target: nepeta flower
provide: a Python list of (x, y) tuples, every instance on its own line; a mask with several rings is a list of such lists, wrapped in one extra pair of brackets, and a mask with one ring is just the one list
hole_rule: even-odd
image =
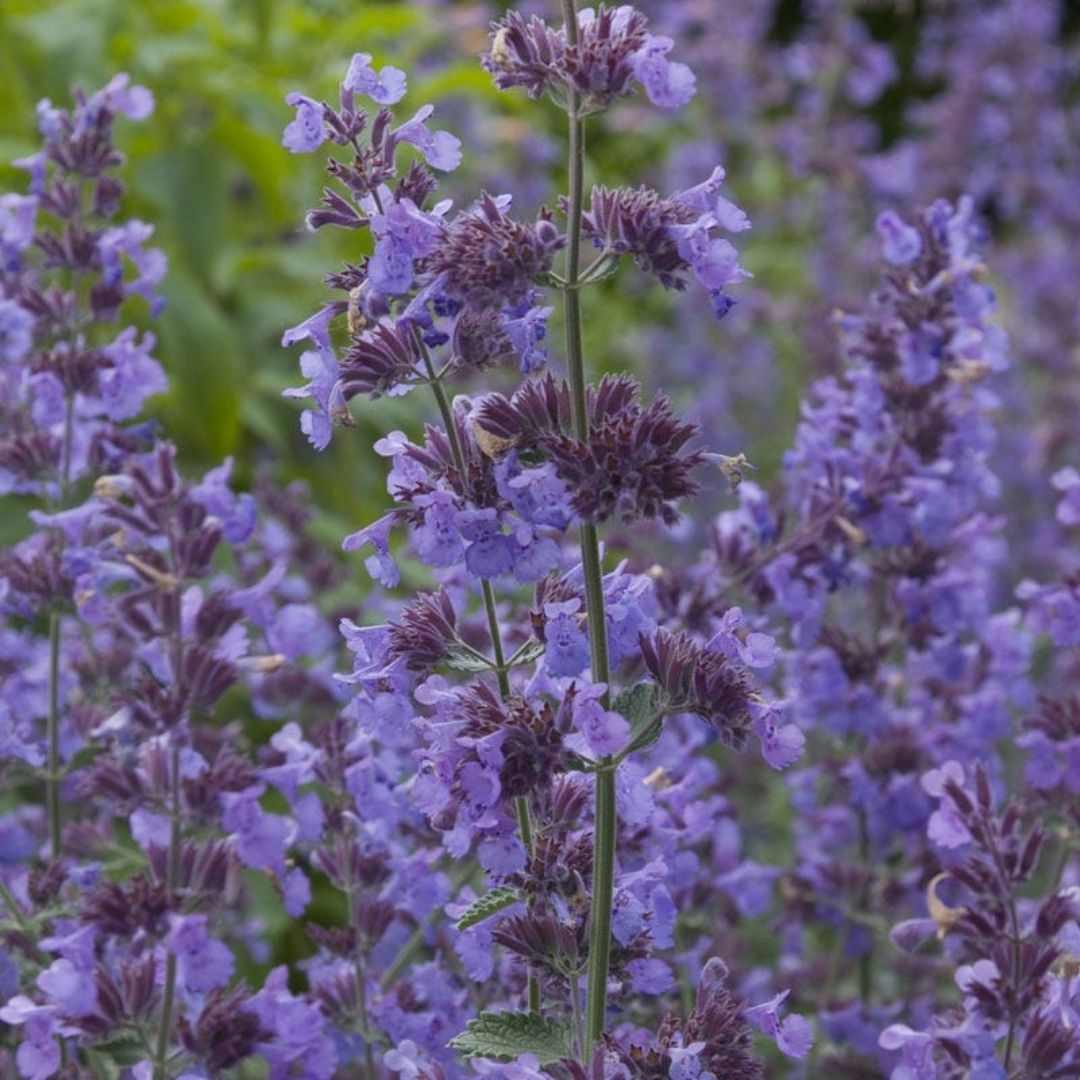
[(431, 132), (425, 123), (435, 110), (433, 105), (425, 105), (420, 108), (414, 116), (391, 133), (392, 144), (404, 142), (412, 145), (418, 149), (429, 165), (442, 171), (451, 171), (457, 168), (461, 161), (461, 142), (457, 137), (446, 131)]
[(371, 54), (357, 53), (352, 59), (342, 86), (351, 92), (368, 96), (380, 104), (389, 106), (395, 104), (405, 96), (407, 82), (405, 73), (399, 69), (389, 66), (383, 68), (377, 73), (371, 65)]
[(570, 44), (565, 28), (553, 29), (536, 16), (527, 21), (514, 10), (493, 24), (491, 49), (482, 61), (501, 89), (520, 86), (534, 99), (547, 92), (565, 101), (569, 91), (580, 95), (583, 115), (609, 107), (617, 98), (633, 94), (635, 81), (642, 85), (652, 103), (668, 109), (684, 106), (694, 94), (696, 78), (686, 65), (666, 59), (673, 44), (670, 38), (652, 36), (646, 29), (645, 15), (626, 4), (613, 8), (602, 4), (596, 9), (584, 8), (577, 12), (578, 42)]
[(754, 705), (762, 702), (758, 690), (746, 669), (731, 660), (721, 652), (707, 649), (696, 643), (687, 633), (671, 634), (661, 629), (650, 635), (641, 637), (641, 652), (646, 669), (665, 694), (668, 708), (674, 712), (691, 712), (705, 719), (719, 734), (724, 742), (740, 750), (746, 741), (754, 719)]
[(547, 216), (542, 215), (535, 224), (523, 224), (506, 215), (512, 199), (507, 195), (493, 197), (484, 193), (474, 207), (454, 219), (428, 260), (428, 272), (446, 295), (473, 308), (499, 310), (505, 305), (512, 306), (531, 296), (533, 285), (551, 270), (555, 253), (565, 244), (565, 240)]
[(211, 938), (209, 934), (208, 921), (206, 915), (192, 915), (181, 917), (174, 917), (169, 938), (169, 949), (177, 956), (181, 981), (188, 989), (197, 993), (204, 993), (224, 985), (231, 976), (235, 965), (232, 954), (224, 944)]

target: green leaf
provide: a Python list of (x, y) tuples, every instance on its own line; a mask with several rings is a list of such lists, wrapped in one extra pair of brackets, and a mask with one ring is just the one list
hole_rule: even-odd
[(98, 1063), (108, 1069), (105, 1075), (116, 1076), (123, 1067), (129, 1067), (138, 1063), (146, 1057), (145, 1044), (130, 1030), (122, 1029), (87, 1047), (86, 1052)]
[(465, 1031), (450, 1042), (449, 1046), (467, 1057), (481, 1057), (502, 1060), (512, 1060), (523, 1054), (530, 1053), (536, 1056), (541, 1066), (550, 1065), (572, 1055), (572, 1039), (569, 1025), (533, 1013), (485, 1012), (469, 1022)]
[(509, 660), (509, 666), (523, 666), (531, 663), (540, 657), (546, 649), (545, 643), (535, 639), (530, 639), (519, 648)]
[(456, 925), (458, 930), (463, 930), (475, 925), (489, 918), (517, 901), (519, 897), (517, 890), (513, 888), (504, 886), (490, 890), (473, 902), (467, 910), (458, 920)]
[(478, 673), (492, 670), (494, 665), (485, 658), (475, 654), (471, 651), (454, 645), (449, 651), (446, 657), (446, 664), (453, 669), (471, 673)]
[(655, 683), (641, 682), (621, 692), (614, 700), (612, 708), (626, 718), (630, 725), (631, 731), (630, 738), (626, 747), (619, 756), (623, 757), (652, 745), (659, 737), (662, 727), (662, 717), (659, 710), (659, 691)]

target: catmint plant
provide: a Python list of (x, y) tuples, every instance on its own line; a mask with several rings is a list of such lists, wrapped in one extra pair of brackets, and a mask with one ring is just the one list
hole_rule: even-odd
[[(371, 250), (327, 279), (345, 295), (286, 333), (282, 343), (311, 342), (300, 364), (310, 383), (291, 394), (311, 399), (300, 425), (316, 448), (326, 447), (335, 425), (350, 423), (350, 399), (430, 388), (442, 421), (415, 440), (393, 431), (374, 445), (391, 463), (387, 486), (395, 509), (344, 540), (346, 550), (368, 550), (367, 571), (388, 589), (401, 582), (391, 535), (403, 529), (410, 554), (434, 570), (440, 588), (416, 596), (386, 625), (346, 625), (361, 726), (381, 734), (383, 716), (417, 728), (424, 742), (411, 792), (452, 859), (477, 859), (489, 889), (461, 911), (462, 949), (501, 947), (515, 958), (506, 987), (451, 1045), (468, 1056), (501, 1058), (516, 1049), (544, 1066), (565, 1059), (601, 1069), (618, 1067), (604, 1041), (615, 1019), (608, 993), (612, 978), (661, 987), (650, 959), (650, 923), (662, 918), (663, 876), (654, 877), (635, 929), (612, 927), (616, 889), (637, 875), (617, 862), (621, 817), (638, 815), (648, 797), (632, 755), (658, 738), (665, 716), (697, 713), (735, 748), (753, 732), (778, 768), (798, 755), (794, 728), (778, 726), (750, 670), (771, 660), (770, 641), (731, 617), (701, 644), (657, 629), (651, 580), (620, 568), (604, 572), (599, 531), (607, 522), (677, 521), (679, 502), (696, 495), (708, 454), (694, 446), (697, 426), (679, 419), (663, 395), (647, 404), (629, 375), (608, 376), (590, 386), (582, 343), (582, 293), (615, 272), (625, 255), (667, 290), (703, 287), (718, 318), (733, 306), (729, 288), (745, 276), (729, 236), (750, 227), (746, 215), (722, 194), (723, 169), (667, 197), (650, 188), (583, 190), (586, 122), (640, 89), (659, 108), (679, 108), (693, 96), (693, 73), (668, 57), (673, 42), (650, 34), (643, 16), (628, 6), (578, 11), (568, 5), (561, 26), (511, 13), (494, 25), (485, 64), (498, 86), (553, 100), (567, 115), (568, 191), (530, 221), (513, 218), (510, 196), (485, 193), (459, 211), (436, 199), (438, 174), (456, 167), (462, 154), (454, 136), (433, 128), (430, 104), (401, 125), (390, 110), (406, 92), (405, 76), (357, 54), (334, 105), (291, 94), (297, 113), (283, 140), (293, 152), (338, 145), (327, 171), (336, 182), (308, 222), (370, 232)], [(501, 363), (527, 376), (515, 392), (451, 398), (446, 386), (458, 373)], [(551, 299), (562, 306), (567, 378), (541, 373)], [(750, 1020), (774, 1035), (781, 1027), (775, 1005), (740, 1020), (734, 998), (728, 1039)], [(660, 1061), (697, 1061), (702, 1050), (692, 1038), (682, 1052), (666, 1037), (653, 1052)], [(421, 1051), (414, 1043), (389, 1051), (388, 1068)], [(808, 1040), (802, 1031), (787, 1044), (804, 1054)], [(533, 604), (523, 603), (521, 586), (532, 586)], [(407, 163), (402, 143), (420, 155)]]
[[(384, 510), (337, 539), (288, 463), (244, 453), (199, 470), (145, 409), (168, 386), (153, 334), (167, 265), (147, 223), (128, 220), (114, 128), (151, 119), (152, 95), (122, 75), (66, 109), (39, 105), (42, 152), (21, 160), (29, 190), (0, 197), (0, 492), (13, 540), (0, 559), (0, 1077), (129, 1080), (457, 1080), (725, 1080), (828, 1075), (916, 1080), (1042, 1080), (1080, 1076), (1080, 702), (1079, 474), (1065, 416), (1069, 313), (1061, 318), (1072, 155), (1065, 136), (1066, 25), (1007, 0), (983, 12), (932, 4), (911, 19), (915, 57), (880, 34), (909, 15), (816, 0), (793, 15), (735, 0), (723, 20), (695, 0), (585, 9), (567, 1), (497, 16), (479, 64), (527, 125), (498, 125), (470, 100), (412, 101), (411, 73), (355, 52), (333, 99), (288, 93), (281, 153), (325, 157), (328, 181), (307, 226), (343, 230), (346, 260), (326, 273), (327, 299), (282, 337), (300, 350), (299, 428), (309, 444), (384, 461)], [(777, 474), (744, 454), (801, 391), (799, 417)], [(1039, 431), (1029, 419), (1047, 391), (1032, 370), (1060, 375), (1061, 394)], [(649, 148), (647, 174), (624, 183), (616, 156)], [(801, 287), (790, 288), (790, 231), (806, 233)], [(634, 317), (594, 335), (610, 303)], [(650, 161), (658, 131), (671, 159)]]

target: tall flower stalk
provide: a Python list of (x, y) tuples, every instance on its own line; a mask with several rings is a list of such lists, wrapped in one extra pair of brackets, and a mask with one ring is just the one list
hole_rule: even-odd
[[(523, 86), (534, 99), (546, 94), (568, 115), (568, 192), (556, 200), (567, 224), (545, 207), (531, 223), (511, 217), (511, 196), (485, 194), (452, 216), (449, 201), (431, 202), (439, 173), (456, 167), (462, 155), (454, 135), (430, 129), (431, 105), (397, 127), (391, 109), (406, 93), (405, 74), (354, 56), (336, 107), (296, 93), (288, 98), (298, 111), (283, 140), (296, 153), (335, 143), (351, 155), (328, 166), (342, 190), (330, 189), (308, 224), (370, 231), (373, 251), (328, 280), (346, 295), (284, 334), (284, 343), (311, 342), (300, 363), (310, 383), (288, 394), (313, 399), (300, 424), (316, 449), (326, 447), (337, 424), (349, 424), (349, 400), (431, 387), (442, 426), (428, 425), (420, 442), (391, 431), (374, 449), (393, 462), (387, 484), (395, 509), (345, 540), (346, 550), (372, 549), (366, 569), (386, 589), (401, 581), (389, 536), (403, 526), (413, 554), (439, 574), (439, 591), (417, 595), (385, 626), (347, 626), (360, 709), (409, 715), (425, 739), (414, 797), (454, 858), (474, 850), (490, 890), (462, 909), (461, 928), (505, 949), (524, 969), (524, 1013), (483, 1011), (453, 1046), (483, 1057), (488, 1030), (510, 1027), (521, 1037), (551, 1022), (566, 1028), (574, 1058), (586, 1063), (607, 1029), (609, 977), (650, 980), (646, 929), (618, 928), (619, 954), (613, 961), (613, 908), (616, 894), (617, 766), (656, 738), (666, 714), (699, 711), (733, 745), (742, 745), (759, 697), (734, 648), (713, 647), (699, 659), (668, 637), (653, 641), (649, 578), (602, 567), (598, 529), (607, 521), (678, 520), (677, 502), (698, 491), (692, 475), (707, 456), (690, 445), (698, 429), (679, 420), (665, 397), (643, 405), (635, 380), (619, 375), (590, 385), (583, 348), (581, 290), (611, 274), (626, 254), (670, 290), (703, 284), (719, 317), (732, 306), (725, 288), (743, 277), (733, 245), (716, 233), (749, 227), (744, 214), (719, 194), (723, 171), (669, 198), (649, 189), (595, 189), (588, 209), (583, 185), (585, 121), (642, 86), (655, 105), (677, 108), (693, 94), (693, 75), (666, 55), (673, 43), (649, 34), (644, 16), (628, 7), (580, 13), (568, 2), (561, 30), (511, 13), (494, 27), (486, 64), (500, 87)], [(449, 397), (448, 380), (496, 363), (516, 364), (525, 378), (512, 396)], [(533, 374), (544, 365), (548, 290), (558, 290), (565, 308), (567, 380)], [(621, 663), (652, 656), (651, 679), (615, 692), (615, 670)], [(523, 612), (511, 589), (496, 591), (507, 577), (534, 588), (533, 607)], [(340, 353), (330, 327), (344, 315), (348, 344)], [(405, 168), (397, 157), (404, 142), (424, 159)], [(700, 686), (686, 683), (696, 663), (711, 673)], [(586, 816), (584, 772), (592, 779), (594, 809)], [(581, 267), (585, 239), (598, 249), (594, 263)], [(365, 95), (379, 106), (373, 115), (357, 101)], [(566, 542), (574, 526), (579, 540), (576, 551)], [(644, 790), (637, 770), (628, 790)], [(578, 990), (587, 976), (584, 1016)], [(385, 1059), (398, 1068), (401, 1046)]]
[[(595, 778), (592, 878), (584, 1055), (588, 1057), (594, 1042), (600, 1038), (605, 1027), (615, 860), (618, 825), (615, 792), (615, 764), (607, 754), (598, 760)], [(565, 324), (567, 369), (571, 395), (573, 432), (579, 441), (587, 444), (590, 439), (586, 366), (583, 345), (581, 295), (581, 243), (584, 189), (585, 119), (581, 114), (581, 97), (572, 85), (567, 91), (568, 143), (567, 175), (568, 181), (566, 267), (562, 288)], [(600, 700), (605, 709), (610, 708), (610, 675), (599, 538), (595, 524), (585, 519), (579, 528), (592, 678), (606, 688)], [(563, 0), (564, 27), (568, 46), (576, 49), (579, 40), (575, 0)]]

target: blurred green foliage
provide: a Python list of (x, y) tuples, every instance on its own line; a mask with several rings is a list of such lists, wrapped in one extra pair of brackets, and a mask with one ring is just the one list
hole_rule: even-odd
[[(419, 401), (388, 399), (355, 408), (359, 429), (336, 439), (328, 452), (315, 455), (299, 433), (296, 403), (281, 400), (281, 389), (299, 383), (295, 353), (280, 348), (281, 331), (308, 316), (328, 297), (322, 275), (363, 252), (367, 236), (329, 228), (310, 235), (302, 221), (322, 190), (324, 154), (291, 155), (280, 144), (281, 131), (292, 116), (283, 96), (295, 89), (332, 101), (351, 54), (361, 49), (409, 71), (410, 92), (400, 111), (437, 101), (441, 122), (464, 138), (466, 167), (444, 180), (460, 205), (485, 183), (499, 190), (499, 177), (523, 169), (513, 158), (537, 134), (550, 136), (550, 156), (536, 162), (537, 178), (561, 173), (563, 120), (552, 106), (497, 92), (476, 61), (485, 44), (485, 10), (472, 3), (433, 5), (342, 0), (0, 0), (0, 163), (33, 151), (38, 143), (33, 106), (42, 97), (66, 104), (72, 85), (94, 90), (120, 70), (153, 89), (158, 107), (148, 122), (118, 124), (117, 138), (127, 157), (128, 213), (153, 223), (170, 261), (166, 311), (154, 328), (172, 389), (155, 410), (192, 470), (235, 455), (241, 484), (264, 459), (273, 458), (282, 481), (302, 475), (312, 486), (321, 531), (332, 544), (385, 505), (382, 464), (369, 448), (378, 435), (396, 427), (414, 429), (429, 410)], [(662, 181), (661, 164), (684, 136), (724, 138), (723, 117), (712, 110), (672, 118), (640, 110), (590, 133), (590, 174), (606, 183)], [(596, 367), (625, 367), (651, 323), (670, 317), (673, 298), (620, 279), (589, 297), (586, 345)], [(777, 401), (757, 426), (766, 435), (747, 448), (767, 477), (777, 462), (792, 428), (803, 382), (797, 338), (789, 326), (767, 331), (778, 360)], [(766, 291), (781, 295), (801, 287), (807, 238), (796, 221), (790, 229), (751, 234), (743, 258)], [(736, 147), (733, 191), (752, 209), (790, 197), (790, 175), (769, 155), (745, 161)], [(716, 333), (717, 363), (739, 363), (726, 328)], [(25, 174), (0, 164), (0, 186), (23, 190)], [(663, 366), (657, 364), (649, 383), (663, 385)], [(562, 339), (557, 316), (550, 339)]]
[[(36, 150), (35, 104), (42, 96), (66, 104), (72, 85), (94, 90), (120, 70), (153, 89), (157, 104), (154, 116), (143, 124), (120, 123), (116, 135), (128, 159), (128, 213), (152, 222), (170, 261), (166, 311), (155, 327), (172, 388), (157, 414), (191, 466), (209, 465), (229, 453), (237, 456), (242, 481), (264, 455), (284, 463), (285, 476), (304, 475), (314, 486), (328, 536), (340, 537), (345, 520), (355, 523), (381, 502), (382, 468), (370, 452), (373, 431), (342, 439), (324, 456), (312, 453), (298, 431), (296, 406), (281, 400), (280, 390), (298, 382), (295, 357), (279, 347), (282, 330), (306, 317), (326, 296), (321, 275), (351, 256), (366, 238), (329, 229), (313, 237), (303, 227), (303, 214), (321, 192), (323, 155), (293, 156), (279, 145), (282, 128), (292, 116), (283, 96), (294, 88), (332, 100), (351, 54), (361, 48), (411, 71), (409, 106), (449, 94), (495, 94), (472, 58), (481, 43), (461, 43), (456, 62), (440, 65), (430, 80), (415, 76), (417, 61), (434, 47), (446, 48), (447, 23), (421, 8), (399, 3), (257, 0), (0, 0), (0, 162)], [(383, 430), (408, 424), (412, 409), (402, 402), (385, 402), (360, 419)], [(2, 188), (22, 191), (26, 176), (4, 164)]]

